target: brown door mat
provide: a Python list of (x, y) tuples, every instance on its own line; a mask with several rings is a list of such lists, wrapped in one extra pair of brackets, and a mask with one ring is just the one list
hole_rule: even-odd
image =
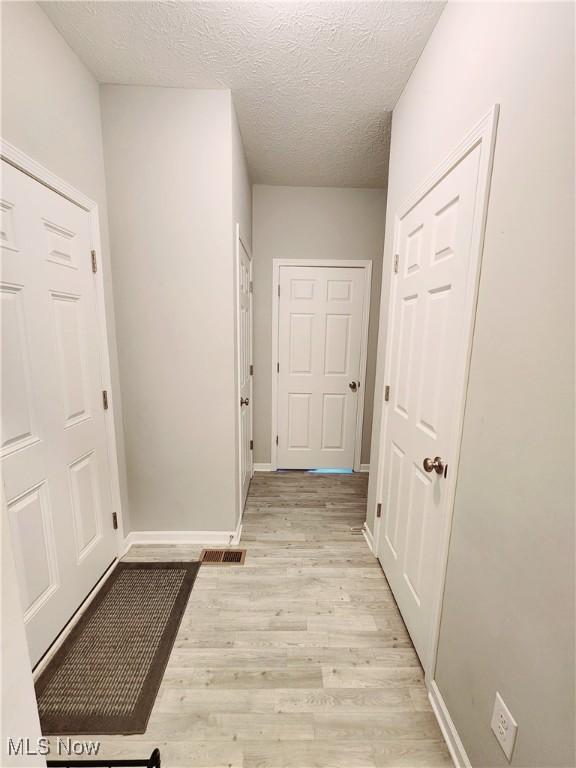
[(43, 734), (127, 734), (144, 733), (185, 608), (200, 565), (196, 562), (119, 562), (109, 577), (40, 676), (35, 685)]

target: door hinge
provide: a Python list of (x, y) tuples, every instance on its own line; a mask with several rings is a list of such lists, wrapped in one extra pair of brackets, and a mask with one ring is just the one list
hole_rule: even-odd
[(250, 366), (250, 367), (249, 371), (251, 376), (252, 376), (254, 372), (254, 367), (252, 363)]
[(276, 439), (276, 444), (278, 447), (279, 441), (278, 435), (277, 434)]
[(385, 402), (388, 402), (390, 397), (390, 386), (388, 385), (385, 386), (384, 398)]
[(95, 273), (97, 272), (97, 261), (96, 252), (95, 250), (91, 250), (91, 258), (92, 272)]
[(279, 366), (279, 362), (277, 362), (277, 372), (278, 374), (280, 369)]
[(249, 292), (252, 293), (253, 293), (253, 282), (254, 281), (250, 280), (249, 285)]
[(250, 441), (250, 450), (253, 450), (254, 444), (252, 438)]
[(396, 254), (394, 258), (394, 273), (398, 273), (399, 269), (399, 254)]
[(108, 394), (106, 390), (105, 389), (102, 393), (103, 406), (104, 410), (108, 410), (109, 405), (108, 404)]
[(116, 530), (118, 529), (118, 522), (117, 513), (115, 512), (112, 513), (113, 528)]
[(277, 289), (278, 297), (280, 297), (280, 284), (278, 284)]
[(377, 503), (376, 510), (376, 518), (381, 518), (381, 509), (382, 507), (381, 503)]

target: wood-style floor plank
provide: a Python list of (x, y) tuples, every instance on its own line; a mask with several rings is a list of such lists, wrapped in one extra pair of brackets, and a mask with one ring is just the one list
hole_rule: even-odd
[[(427, 697), (421, 668), (382, 571), (360, 534), (350, 529), (362, 526), (365, 518), (367, 475), (327, 476), (290, 472), (255, 474), (246, 506), (241, 545), (248, 550), (243, 567), (201, 567), (183, 619), (145, 735), (86, 737), (102, 741), (100, 754), (106, 757), (144, 757), (156, 746), (160, 747), (164, 768), (345, 768), (436, 767), (452, 765)], [(198, 559), (201, 546), (133, 546), (125, 557), (128, 561)]]

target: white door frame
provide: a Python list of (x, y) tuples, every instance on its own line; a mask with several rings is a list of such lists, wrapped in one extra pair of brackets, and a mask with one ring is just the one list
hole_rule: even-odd
[[(474, 127), (415, 192), (398, 209), (394, 218), (394, 255), (398, 252), (399, 244), (398, 240), (399, 222), (456, 166), (475, 148), (480, 147), (480, 156), (470, 251), (470, 277), (467, 288), (464, 331), (466, 335), (464, 342), (465, 358), (461, 380), (456, 383), (457, 396), (454, 407), (457, 411), (457, 425), (455, 441), (450, 451), (451, 465), (447, 478), (446, 511), (440, 536), (440, 553), (436, 577), (438, 588), (432, 614), (433, 618), (426, 657), (423, 661), (427, 685), (434, 680), (450, 536), (458, 473), (468, 383), (484, 240), (499, 109), (497, 103)], [(396, 295), (396, 281), (393, 273), (389, 295), (384, 382), (388, 382), (390, 377), (393, 329), (393, 317)], [(376, 503), (383, 504), (382, 492), (383, 470), (387, 457), (384, 451), (379, 456), (377, 472)], [(388, 409), (383, 401), (380, 428), (380, 445), (385, 447), (388, 425)], [(382, 518), (375, 518), (374, 542), (376, 554), (380, 553)]]
[(274, 259), (273, 262), (272, 300), (272, 410), (271, 433), (271, 463), (273, 471), (278, 469), (278, 447), (276, 443), (276, 436), (278, 432), (278, 391), (279, 375), (277, 367), (279, 348), (279, 295), (278, 291), (280, 274), (280, 268), (287, 266), (301, 267), (354, 268), (364, 270), (365, 287), (361, 337), (360, 378), (361, 384), (358, 392), (353, 471), (361, 471), (361, 453), (364, 407), (364, 395), (366, 388), (366, 377), (368, 334), (370, 310), (372, 260), (316, 259)]
[[(112, 390), (104, 293), (104, 267), (102, 254), (98, 207), (96, 203), (62, 179), (9, 143), (0, 138), (0, 158), (40, 183), (49, 188), (88, 212), (90, 221), (91, 247), (96, 253), (97, 269), (94, 279), (98, 328), (98, 343), (102, 381), (101, 389), (108, 392), (108, 409), (104, 413), (107, 448), (107, 454), (113, 510), (117, 515), (118, 522), (117, 539), (117, 553), (120, 557), (124, 550), (124, 525), (120, 489), (117, 445), (114, 416), (114, 394)], [(84, 257), (90, 260), (90, 252)]]
[[(239, 511), (238, 524), (242, 521), (244, 509), (242, 486), (242, 439), (240, 401), (240, 382), (241, 378), (240, 369), (241, 365), (240, 352), (240, 321), (239, 312), (240, 268), (241, 246), (245, 250), (250, 262), (250, 282), (252, 286), (253, 274), (253, 262), (251, 250), (240, 230), (240, 224), (236, 222), (235, 241), (235, 305), (236, 345), (236, 404), (238, 441), (237, 445), (238, 457), (238, 486), (237, 490)], [(250, 375), (250, 399), (251, 403), (250, 416), (250, 439), (253, 439), (253, 415), (254, 411), (253, 398), (253, 375)], [(250, 326), (252, 365), (254, 356), (253, 333), (253, 294), (250, 290)], [(254, 474), (254, 462), (252, 453), (252, 461), (251, 478)]]

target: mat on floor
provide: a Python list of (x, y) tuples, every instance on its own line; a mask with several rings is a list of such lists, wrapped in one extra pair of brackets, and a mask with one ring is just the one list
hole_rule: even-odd
[(35, 685), (43, 734), (132, 734), (145, 732), (150, 713), (200, 564), (196, 562), (120, 562), (39, 677)]

